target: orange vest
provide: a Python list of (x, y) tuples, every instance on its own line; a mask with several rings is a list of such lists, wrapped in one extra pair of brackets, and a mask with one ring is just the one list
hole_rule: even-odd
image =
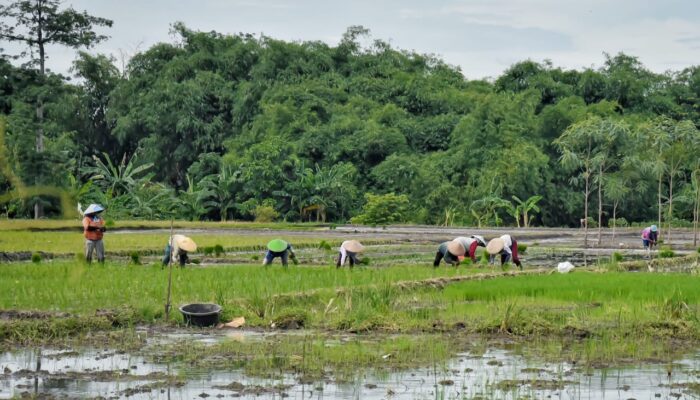
[[(91, 240), (101, 240), (103, 237), (103, 233), (101, 229), (104, 227), (104, 220), (99, 217), (95, 219), (85, 216), (82, 221), (84, 230), (84, 235), (86, 239)], [(94, 228), (94, 230), (89, 230), (89, 228)]]

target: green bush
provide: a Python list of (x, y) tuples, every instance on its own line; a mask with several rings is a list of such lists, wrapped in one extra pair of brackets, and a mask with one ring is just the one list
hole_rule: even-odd
[(134, 251), (130, 253), (130, 263), (136, 265), (140, 265), (141, 263), (140, 258), (140, 254), (136, 251)]
[(253, 214), (255, 218), (255, 222), (271, 222), (278, 218), (279, 214), (272, 206), (266, 205), (257, 205), (253, 211)]
[(610, 219), (608, 222), (608, 227), (614, 227), (612, 226), (620, 227), (624, 228), (629, 226), (629, 222), (623, 217), (622, 217), (614, 219)]
[(618, 252), (613, 252), (611, 257), (611, 261), (614, 263), (616, 263), (621, 262), (624, 258), (622, 254)]
[(588, 228), (597, 228), (598, 226), (597, 220), (592, 217), (589, 216), (587, 219), (587, 224)]
[(216, 257), (219, 257), (225, 254), (225, 252), (223, 246), (219, 244), (215, 244), (213, 248), (213, 251)]
[(668, 246), (664, 246), (659, 250), (659, 254), (658, 252), (660, 258), (671, 258), (675, 256), (675, 252)]
[(353, 224), (382, 225), (405, 222), (408, 220), (408, 214), (409, 198), (405, 195), (397, 195), (394, 193), (390, 193), (382, 195), (377, 195), (370, 193), (366, 193), (365, 196), (366, 201), (361, 214), (350, 219)]
[(36, 252), (34, 253), (33, 253), (31, 257), (31, 261), (34, 263), (40, 263), (42, 260), (42, 256), (40, 253)]

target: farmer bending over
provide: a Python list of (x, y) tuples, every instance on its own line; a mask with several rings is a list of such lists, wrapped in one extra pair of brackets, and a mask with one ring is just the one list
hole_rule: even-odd
[(643, 230), (641, 236), (644, 248), (649, 256), (652, 247), (656, 245), (658, 240), (658, 229), (656, 225), (652, 225), (644, 229)]
[(486, 243), (483, 237), (478, 235), (473, 235), (469, 237), (458, 237), (453, 240), (462, 244), (471, 259), (473, 263), (477, 263), (476, 254), (476, 250), (478, 246), (485, 247)]
[(443, 258), (446, 263), (456, 267), (460, 264), (459, 256), (463, 256), (466, 252), (465, 247), (462, 243), (456, 240), (444, 242), (439, 245), (433, 264), (434, 267), (439, 267), (440, 262)]
[(345, 260), (349, 259), (351, 269), (357, 262), (358, 264), (357, 253), (363, 252), (364, 247), (361, 243), (356, 240), (349, 240), (342, 243), (339, 250), (339, 255), (337, 260), (336, 267), (339, 268), (345, 264)]
[(496, 255), (501, 255), (501, 265), (502, 266), (511, 260), (522, 270), (523, 268), (518, 256), (517, 242), (511, 235), (505, 234), (499, 238), (495, 238), (490, 241), (486, 247), (487, 252), (490, 254), (490, 264), (494, 264)]
[(88, 263), (91, 263), (93, 251), (97, 253), (97, 261), (103, 264), (105, 259), (104, 246), (102, 238), (106, 230), (104, 220), (100, 217), (100, 213), (104, 211), (104, 207), (97, 204), (90, 204), (84, 212), (84, 216), (82, 223), (84, 230), (84, 235), (86, 239), (85, 246), (85, 256)]
[(172, 235), (165, 249), (165, 253), (162, 262), (165, 267), (170, 260), (173, 264), (178, 263), (182, 268), (189, 260), (188, 253), (196, 251), (197, 247), (196, 243), (190, 238), (186, 236), (178, 234)]
[(294, 252), (292, 246), (285, 241), (280, 239), (274, 239), (267, 244), (267, 251), (264, 259), (262, 264), (267, 265), (271, 264), (274, 258), (281, 257), (282, 263), (284, 267), (288, 267), (288, 257), (291, 258), (294, 264), (298, 264), (295, 253)]

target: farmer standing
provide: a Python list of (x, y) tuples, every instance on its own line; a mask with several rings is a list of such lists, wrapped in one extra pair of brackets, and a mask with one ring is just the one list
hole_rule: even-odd
[(168, 265), (168, 261), (173, 263), (178, 263), (182, 268), (189, 260), (188, 253), (196, 251), (197, 247), (196, 243), (190, 238), (186, 236), (178, 234), (172, 235), (165, 249), (164, 257), (162, 261), (163, 265)]
[(84, 216), (82, 223), (86, 240), (85, 245), (85, 257), (87, 262), (91, 264), (93, 251), (96, 252), (98, 262), (104, 263), (105, 257), (103, 239), (104, 232), (106, 231), (104, 220), (99, 215), (105, 210), (101, 205), (95, 204), (90, 204), (84, 212)]
[(490, 241), (486, 247), (487, 252), (490, 254), (490, 264), (494, 264), (496, 255), (501, 255), (501, 265), (502, 266), (511, 260), (522, 270), (523, 268), (518, 256), (517, 242), (510, 234), (505, 234), (498, 238), (495, 238)]
[(267, 265), (271, 264), (274, 258), (279, 257), (281, 258), (283, 266), (286, 267), (288, 266), (288, 258), (291, 258), (294, 264), (298, 264), (295, 254), (291, 245), (285, 241), (280, 239), (275, 239), (270, 241), (267, 245), (267, 251), (264, 259), (262, 264)]
[(476, 255), (476, 250), (478, 246), (485, 247), (486, 243), (483, 237), (478, 235), (473, 235), (469, 237), (458, 237), (453, 240), (460, 242), (466, 250), (464, 254), (468, 254), (474, 264), (477, 262)]
[(466, 251), (465, 246), (460, 242), (456, 240), (449, 241), (444, 242), (439, 245), (433, 264), (434, 267), (438, 267), (442, 259), (444, 259), (445, 263), (452, 265), (456, 267), (460, 264), (459, 257), (464, 255)]
[(354, 265), (358, 263), (357, 254), (363, 251), (364, 247), (359, 241), (355, 240), (349, 240), (342, 243), (339, 250), (339, 255), (337, 260), (336, 267), (339, 268), (345, 264), (345, 260), (349, 259), (351, 269)]
[(658, 238), (658, 229), (656, 225), (652, 225), (644, 229), (643, 230), (641, 236), (643, 244), (644, 249), (646, 250), (647, 254), (650, 254), (653, 246), (657, 244)]

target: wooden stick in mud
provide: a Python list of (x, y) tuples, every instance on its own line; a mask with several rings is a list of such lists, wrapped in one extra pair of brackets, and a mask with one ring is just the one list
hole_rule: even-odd
[(171, 305), (170, 303), (171, 299), (171, 293), (172, 271), (172, 262), (173, 242), (172, 244), (173, 238), (173, 219), (171, 218), (169, 245), (170, 252), (167, 263), (169, 270), (167, 293), (165, 308), (165, 314), (166, 322), (169, 318), (170, 311)]

